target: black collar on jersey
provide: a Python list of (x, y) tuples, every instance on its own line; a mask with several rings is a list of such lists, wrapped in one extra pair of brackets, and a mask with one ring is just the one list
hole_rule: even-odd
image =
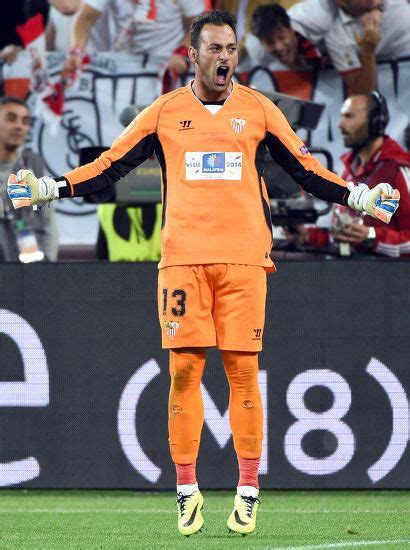
[(200, 100), (201, 102), (204, 106), (211, 105), (216, 105), (223, 106), (226, 100), (214, 101), (206, 101)]

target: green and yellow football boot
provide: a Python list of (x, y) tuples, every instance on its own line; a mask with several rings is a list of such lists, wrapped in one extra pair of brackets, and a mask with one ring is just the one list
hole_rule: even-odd
[(234, 502), (234, 508), (228, 519), (227, 524), (229, 530), (235, 532), (245, 535), (252, 532), (255, 528), (256, 524), (256, 518), (258, 506), (260, 503), (259, 499), (251, 496), (243, 496), (236, 494)]
[(176, 502), (178, 510), (178, 529), (181, 534), (188, 536), (200, 531), (204, 522), (201, 511), (203, 506), (203, 498), (200, 491), (195, 491), (189, 495), (183, 495), (182, 493), (178, 493)]

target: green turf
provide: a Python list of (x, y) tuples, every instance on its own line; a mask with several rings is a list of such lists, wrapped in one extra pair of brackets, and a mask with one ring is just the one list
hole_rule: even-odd
[[(176, 528), (176, 515), (173, 492), (153, 493), (114, 491), (44, 491), (2, 490), (0, 494), (0, 549), (7, 549), (131, 549), (216, 549), (235, 548), (267, 550), (281, 548), (351, 548), (410, 549), (410, 492), (335, 492), (278, 492), (262, 491), (257, 531), (246, 537), (229, 534), (225, 524), (233, 502), (233, 492), (204, 492), (205, 502), (204, 508), (205, 530), (187, 539), (178, 534)], [(365, 544), (375, 540), (377, 544)]]

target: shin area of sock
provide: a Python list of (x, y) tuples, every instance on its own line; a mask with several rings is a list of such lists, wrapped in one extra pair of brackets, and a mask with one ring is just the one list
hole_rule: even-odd
[(188, 485), (197, 483), (196, 474), (196, 461), (190, 464), (175, 464), (177, 477), (177, 485)]
[(255, 459), (240, 457), (242, 456), (237, 455), (239, 470), (239, 478), (238, 487), (245, 486), (252, 486), (259, 490), (258, 474), (260, 462), (260, 457)]

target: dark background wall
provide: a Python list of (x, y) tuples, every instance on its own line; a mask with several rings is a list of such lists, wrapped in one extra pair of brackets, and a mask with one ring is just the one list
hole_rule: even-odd
[[(2, 265), (0, 282), (0, 486), (51, 488), (174, 488), (174, 468), (168, 455), (166, 405), (168, 389), (167, 353), (161, 350), (156, 307), (156, 266), (149, 264), (86, 264)], [(260, 358), (260, 379), (266, 411), (266, 432), (261, 479), (262, 487), (287, 488), (410, 488), (409, 439), (410, 345), (409, 322), (409, 263), (398, 261), (341, 261), (333, 262), (281, 262), (278, 273), (270, 276), (263, 354)], [(202, 487), (233, 487), (238, 479), (227, 414), (228, 390), (218, 352), (211, 351), (203, 380), (206, 414), (197, 472)]]

